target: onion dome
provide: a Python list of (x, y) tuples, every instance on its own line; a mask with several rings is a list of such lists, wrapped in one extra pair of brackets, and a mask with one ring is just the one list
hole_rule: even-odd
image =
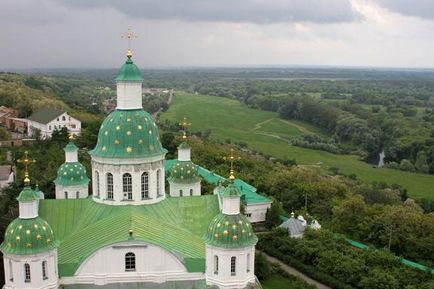
[(99, 131), (97, 146), (89, 153), (93, 156), (112, 158), (139, 158), (156, 156), (168, 153), (162, 146), (159, 137), (159, 131), (150, 114), (141, 109), (134, 110), (115, 110), (104, 120)]
[(178, 147), (178, 149), (189, 149), (191, 148), (189, 144), (187, 142), (183, 141)]
[(34, 191), (34, 193), (37, 198), (38, 199), (42, 199), (44, 198), (44, 194), (40, 189), (37, 183)]
[(120, 69), (117, 76), (115, 80), (118, 81), (143, 81), (140, 70), (133, 62), (131, 58), (131, 55), (128, 55), (127, 61), (125, 63)]
[(172, 166), (169, 171), (168, 174), (169, 174), (168, 179), (170, 182), (187, 183), (195, 183), (200, 181), (200, 178), (198, 174), (198, 166), (193, 163), (190, 161), (176, 161)]
[(76, 145), (71, 141), (65, 146), (64, 150), (67, 152), (79, 151), (78, 150), (78, 149)]
[(18, 218), (13, 221), (6, 229), (3, 243), (0, 245), (0, 249), (2, 252), (7, 254), (24, 255), (34, 254), (48, 251), (58, 247), (58, 242), (55, 241), (53, 232), (50, 226), (46, 221), (39, 217), (31, 219), (22, 219)]
[(221, 213), (213, 218), (204, 237), (206, 244), (224, 248), (237, 248), (250, 246), (256, 244), (258, 239), (254, 233), (251, 225), (247, 218), (243, 214), (231, 215), (226, 215)]
[(39, 200), (38, 196), (34, 193), (36, 192), (32, 190), (30, 186), (25, 186), (17, 198), (18, 201), (23, 202), (29, 202)]
[(54, 182), (56, 185), (71, 186), (79, 185), (88, 184), (89, 180), (85, 167), (81, 163), (77, 162), (68, 162), (61, 165), (57, 173), (57, 177)]
[(222, 197), (240, 197), (241, 195), (238, 189), (234, 184), (232, 181), (227, 187), (220, 190), (220, 193)]

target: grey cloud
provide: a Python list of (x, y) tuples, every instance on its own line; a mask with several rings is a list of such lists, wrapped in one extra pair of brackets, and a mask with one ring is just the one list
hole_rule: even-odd
[(384, 8), (388, 9), (389, 11), (396, 12), (403, 15), (412, 16), (421, 18), (425, 19), (434, 20), (434, 0), (378, 0), (374, 1)]
[(349, 0), (131, 0), (127, 1), (121, 0), (61, 0), (70, 7), (85, 8), (111, 7), (131, 17), (150, 19), (173, 19), (192, 22), (197, 21), (211, 21), (257, 23), (300, 22), (330, 23), (345, 22), (351, 22), (357, 20), (360, 16), (353, 10)]

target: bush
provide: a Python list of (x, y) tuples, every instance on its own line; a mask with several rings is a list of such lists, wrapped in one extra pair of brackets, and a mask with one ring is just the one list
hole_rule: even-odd
[(403, 159), (400, 164), (399, 168), (401, 169), (399, 170), (414, 172), (415, 170), (415, 168), (413, 164), (408, 160), (407, 159)]

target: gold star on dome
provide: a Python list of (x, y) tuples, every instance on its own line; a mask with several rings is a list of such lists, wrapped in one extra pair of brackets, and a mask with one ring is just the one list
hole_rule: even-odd
[(37, 229), (38, 227), (38, 225), (36, 224), (34, 224), (34, 228)]
[(108, 131), (105, 131), (104, 134), (106, 137), (108, 135)]
[(48, 243), (52, 242), (51, 241), (51, 239), (49, 238), (45, 241)]
[(132, 152), (132, 148), (128, 146), (126, 149), (127, 154), (128, 153), (131, 153)]
[(11, 243), (7, 243), (7, 246), (10, 247), (12, 246)]
[(222, 225), (219, 223), (218, 222), (217, 227), (220, 227)]
[(29, 235), (30, 235), (31, 231), (30, 230), (26, 230), (26, 234)]
[(37, 240), (41, 240), (42, 238), (42, 237), (39, 233), (36, 237)]
[(131, 122), (131, 118), (127, 118), (127, 122)]
[(118, 124), (116, 127), (116, 130), (120, 130), (120, 126)]
[(226, 220), (225, 225), (228, 226), (229, 224), (228, 220), (227, 222)]
[(23, 226), (21, 224), (20, 226), (19, 224), (18, 229), (21, 230)]
[(239, 238), (238, 237), (237, 235), (234, 235), (232, 239), (235, 241)]
[(233, 230), (236, 230), (237, 228), (236, 224), (235, 226), (234, 224), (232, 227)]
[(46, 227), (44, 226), (42, 226), (42, 228), (45, 232), (46, 231)]
[(226, 235), (228, 234), (228, 231), (226, 230), (224, 230), (223, 234)]
[(16, 236), (16, 240), (19, 241), (20, 241), (21, 237), (20, 239), (20, 236)]
[(129, 137), (131, 135), (131, 131), (127, 131), (126, 135), (127, 134)]
[(26, 246), (28, 248), (32, 248), (32, 244), (31, 243), (27, 243)]
[(102, 151), (106, 151), (107, 150), (106, 146), (103, 146)]
[(145, 143), (144, 142), (143, 139), (139, 139), (138, 143), (141, 144)]
[(114, 142), (114, 144), (118, 145), (119, 143), (120, 145), (120, 141), (116, 139)]
[(142, 125), (138, 125), (137, 128), (140, 130), (142, 130), (143, 126), (142, 128)]
[(152, 135), (152, 130), (149, 130), (148, 133), (150, 135)]
[(216, 234), (213, 236), (217, 239), (218, 238), (218, 234)]

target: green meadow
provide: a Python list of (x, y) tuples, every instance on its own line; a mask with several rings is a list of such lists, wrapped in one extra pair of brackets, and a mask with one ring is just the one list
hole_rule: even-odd
[(367, 182), (382, 181), (391, 184), (395, 183), (403, 186), (409, 191), (409, 195), (415, 198), (420, 198), (424, 197), (434, 199), (434, 176), (430, 175), (412, 173), (389, 169), (378, 169), (367, 163), (360, 161), (357, 156), (349, 155), (340, 155), (322, 151), (303, 148), (289, 145), (287, 139), (305, 134), (313, 134), (326, 135), (325, 132), (309, 124), (299, 121), (281, 120), (276, 113), (249, 108), (238, 101), (220, 97), (197, 95), (181, 92), (177, 92), (168, 110), (159, 117), (161, 121), (168, 120), (172, 122), (178, 122), (184, 117), (188, 118), (191, 123), (191, 131), (211, 130), (211, 138), (223, 140), (229, 139), (235, 142), (244, 142), (252, 149), (280, 158), (295, 158), (298, 164), (318, 166), (326, 170), (331, 167), (336, 167), (344, 174), (355, 174), (360, 179)]

